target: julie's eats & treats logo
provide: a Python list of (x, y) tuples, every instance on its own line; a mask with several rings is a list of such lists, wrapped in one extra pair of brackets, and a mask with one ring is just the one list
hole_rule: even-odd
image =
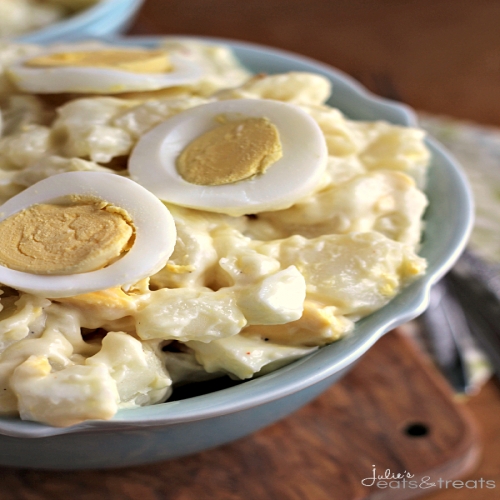
[(496, 489), (496, 484), (494, 480), (479, 479), (459, 480), (455, 479), (431, 478), (431, 476), (417, 476), (408, 471), (398, 472), (394, 472), (388, 469), (379, 472), (374, 464), (370, 475), (361, 480), (362, 485), (368, 487), (375, 487), (379, 489), (433, 489), (467, 489), (471, 490), (486, 489)]

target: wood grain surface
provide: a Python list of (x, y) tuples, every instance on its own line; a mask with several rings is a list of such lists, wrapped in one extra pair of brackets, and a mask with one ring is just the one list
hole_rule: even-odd
[[(255, 434), (231, 444), (189, 457), (151, 465), (116, 470), (60, 472), (1, 468), (0, 500), (30, 499), (45, 500), (89, 499), (174, 500), (355, 500), (397, 500), (413, 498), (429, 493), (428, 483), (455, 479), (471, 469), (478, 457), (479, 447), (475, 428), (468, 411), (454, 402), (452, 392), (433, 367), (403, 335), (393, 332), (381, 339), (345, 378), (312, 403), (290, 417)], [(373, 476), (373, 464), (380, 475), (389, 468), (393, 474), (408, 472), (422, 487), (411, 489), (393, 483), (391, 488), (363, 485), (362, 480)]]

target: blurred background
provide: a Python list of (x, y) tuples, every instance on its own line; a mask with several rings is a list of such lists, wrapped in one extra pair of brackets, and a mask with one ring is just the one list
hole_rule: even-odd
[(498, 96), (500, 72), (500, 33), (498, 27), (500, 16), (500, 3), (495, 0), (313, 0), (305, 2), (300, 0), (254, 0), (250, 2), (227, 0), (146, 0), (139, 17), (130, 32), (137, 34), (187, 34), (229, 38), (270, 45), (306, 55), (332, 65), (356, 78), (375, 93), (402, 101), (418, 109), (500, 126), (500, 100)]

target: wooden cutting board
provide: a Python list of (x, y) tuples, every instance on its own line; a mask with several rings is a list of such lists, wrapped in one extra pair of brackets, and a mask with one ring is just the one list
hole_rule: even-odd
[[(479, 443), (473, 422), (461, 404), (457, 403), (447, 384), (415, 346), (396, 330), (382, 338), (341, 382), (333, 386), (315, 401), (284, 420), (237, 442), (189, 457), (151, 465), (115, 470), (64, 472), (1, 468), (0, 500), (29, 499), (46, 500), (88, 499), (177, 500), (398, 500), (424, 496), (436, 490), (425, 485), (461, 477), (473, 467), (479, 455)], [(393, 474), (408, 472), (419, 485), (425, 476), (429, 476), (422, 487), (410, 488), (410, 483), (393, 483), (384, 488), (371, 485), (374, 465), (378, 476), (388, 470)]]

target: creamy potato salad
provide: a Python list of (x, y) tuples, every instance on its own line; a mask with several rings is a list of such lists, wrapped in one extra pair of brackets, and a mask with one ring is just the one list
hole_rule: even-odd
[(425, 272), (426, 261), (417, 255), (426, 200), (423, 190), (429, 158), (422, 131), (381, 122), (354, 122), (327, 104), (331, 84), (320, 75), (297, 72), (274, 75), (252, 75), (242, 68), (227, 48), (171, 39), (152, 49), (115, 47), (94, 43), (46, 47), (5, 44), (0, 48), (0, 101), (2, 124), (0, 151), (0, 413), (63, 427), (94, 419), (110, 419), (120, 408), (134, 408), (166, 401), (176, 386), (224, 375), (245, 380), (280, 367), (352, 332), (356, 321), (387, 304), (402, 288)]
[(86, 8), (93, 4), (97, 3), (98, 0), (0, 0), (0, 37), (10, 37), (15, 36), (45, 27), (53, 23), (57, 22), (79, 10)]

